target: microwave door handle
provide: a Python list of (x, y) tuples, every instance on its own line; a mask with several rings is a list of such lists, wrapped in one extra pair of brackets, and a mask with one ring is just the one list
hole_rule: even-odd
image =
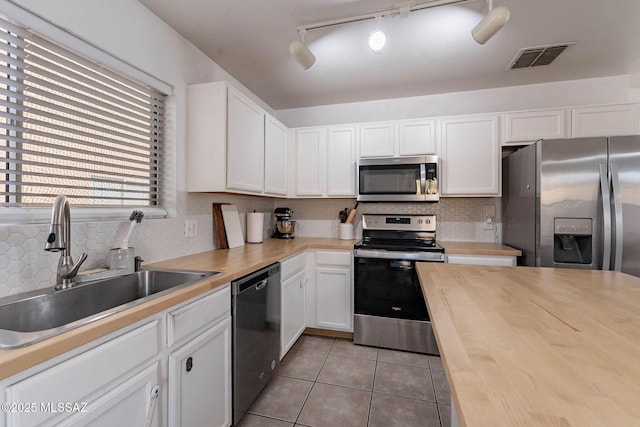
[(603, 249), (602, 270), (610, 270), (611, 252), (611, 239), (612, 235), (611, 218), (610, 191), (607, 167), (607, 164), (599, 164), (600, 182), (600, 187), (602, 195), (603, 219), (603, 235), (604, 245)]
[(425, 195), (427, 194), (426, 181), (426, 164), (422, 163), (420, 165), (420, 193), (421, 195)]
[(622, 267), (623, 245), (623, 217), (621, 196), (620, 191), (619, 175), (618, 164), (612, 163), (610, 167), (612, 186), (612, 193), (614, 204), (615, 230), (615, 252), (613, 270), (620, 272)]

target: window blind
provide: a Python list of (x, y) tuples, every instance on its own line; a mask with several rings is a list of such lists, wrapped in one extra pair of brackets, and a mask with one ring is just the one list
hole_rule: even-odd
[(158, 206), (163, 129), (164, 94), (112, 71), (34, 33), (0, 18), (0, 186), (0, 206), (32, 206), (49, 205), (57, 194), (65, 194), (72, 204), (79, 206)]

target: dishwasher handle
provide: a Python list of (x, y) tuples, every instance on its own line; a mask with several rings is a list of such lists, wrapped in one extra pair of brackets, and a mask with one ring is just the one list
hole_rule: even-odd
[(268, 282), (268, 280), (270, 279), (266, 278), (264, 279), (255, 285), (255, 289), (257, 290), (261, 290), (265, 288), (267, 286)]
[(279, 282), (280, 267), (278, 262), (272, 265), (232, 282), (232, 291), (233, 295), (239, 295), (250, 290), (256, 290), (258, 291), (264, 289), (268, 284), (270, 278), (277, 275), (276, 281)]

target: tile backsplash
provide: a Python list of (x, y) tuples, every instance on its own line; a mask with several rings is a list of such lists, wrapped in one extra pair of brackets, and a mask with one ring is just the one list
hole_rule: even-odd
[[(283, 199), (230, 195), (177, 193), (178, 214), (174, 217), (163, 219), (144, 219), (139, 225), (131, 244), (137, 254), (149, 263), (196, 253), (216, 248), (216, 239), (213, 234), (211, 202), (237, 204), (244, 233), (246, 212), (265, 212), (264, 237), (270, 236), (274, 222), (272, 212), (275, 207), (290, 207), (294, 212), (294, 218), (297, 222), (296, 235), (302, 237), (338, 237), (338, 212), (346, 207), (350, 209), (355, 205), (355, 199)], [(355, 221), (356, 236), (361, 236), (361, 213), (420, 214), (437, 214), (437, 235), (439, 240), (500, 241), (499, 226), (499, 199), (444, 198), (438, 203), (360, 203)], [(12, 294), (53, 286), (59, 254), (44, 251), (43, 247), (49, 228), (48, 224), (0, 225), (0, 297)], [(72, 255), (76, 260), (84, 251), (89, 256), (81, 270), (106, 266), (108, 250), (119, 246), (128, 229), (129, 223), (128, 218), (121, 221), (81, 222), (72, 222)], [(496, 230), (482, 230), (482, 208), (487, 205), (497, 207)], [(184, 221), (188, 219), (197, 221), (197, 237), (183, 237)]]

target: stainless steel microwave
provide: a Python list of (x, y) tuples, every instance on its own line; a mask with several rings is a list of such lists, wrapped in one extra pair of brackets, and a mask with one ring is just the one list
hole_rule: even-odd
[(439, 199), (438, 156), (430, 155), (426, 156), (382, 158), (361, 159), (358, 163), (357, 194), (357, 201), (391, 202), (396, 201), (403, 201), (414, 202), (418, 201), (437, 202)]

